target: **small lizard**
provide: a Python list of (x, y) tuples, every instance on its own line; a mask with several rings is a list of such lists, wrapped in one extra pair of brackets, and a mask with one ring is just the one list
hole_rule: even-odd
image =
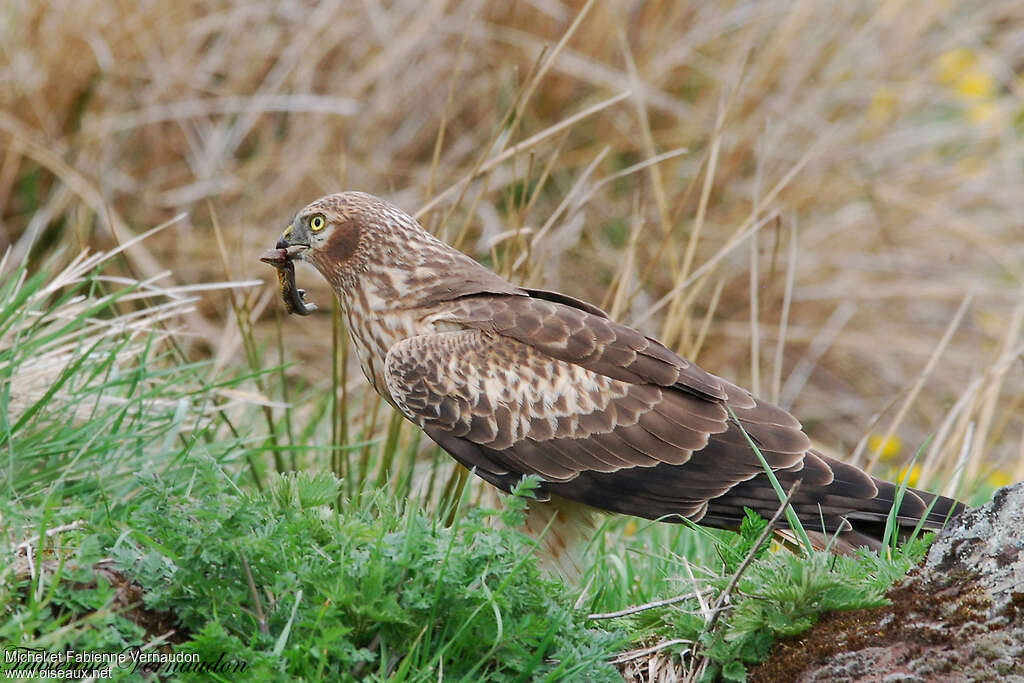
[(287, 249), (269, 249), (260, 256), (260, 261), (269, 264), (276, 269), (279, 282), (280, 293), (286, 309), (291, 314), (298, 314), (304, 316), (310, 315), (317, 307), (315, 303), (305, 301), (305, 290), (296, 287), (295, 272), (293, 261)]

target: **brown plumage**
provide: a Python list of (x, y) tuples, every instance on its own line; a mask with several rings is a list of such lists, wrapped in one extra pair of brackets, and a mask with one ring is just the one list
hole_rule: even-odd
[[(528, 473), (541, 477), (543, 499), (566, 499), (604, 510), (666, 521), (689, 520), (714, 527), (737, 528), (747, 506), (767, 517), (777, 508), (779, 500), (743, 431), (750, 435), (784, 487), (803, 480), (792, 505), (807, 529), (823, 535), (840, 534), (841, 547), (878, 547), (897, 487), (813, 450), (798, 421), (792, 415), (705, 371), (640, 332), (610, 320), (603, 311), (565, 295), (515, 286), (427, 233), (407, 214), (372, 195), (351, 192), (323, 197), (301, 210), (276, 246), (290, 257), (308, 261), (327, 279), (336, 292), (364, 373), (377, 391), (452, 456), (491, 484), (507, 491)], [(905, 530), (924, 518), (924, 528), (934, 529), (964, 507), (954, 500), (908, 489), (896, 519)]]

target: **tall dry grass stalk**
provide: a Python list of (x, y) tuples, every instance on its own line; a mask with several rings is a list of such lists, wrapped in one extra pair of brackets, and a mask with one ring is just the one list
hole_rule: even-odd
[[(321, 194), (347, 188), (371, 191), (421, 214), (424, 224), (510, 276), (605, 304), (714, 371), (749, 384), (793, 409), (821, 445), (879, 468), (897, 469), (932, 435), (919, 462), (925, 475), (949, 483), (961, 458), (961, 485), (972, 486), (996, 469), (1024, 478), (1024, 369), (1020, 360), (1024, 292), (1022, 3), (855, 3), (756, 1), (709, 3), (416, 0), (122, 3), (99, 0), (12, 0), (5, 4), (0, 49), (0, 234), (17, 258), (37, 259), (60, 245), (110, 245), (184, 210), (190, 217), (129, 257), (141, 278), (167, 265), (180, 285), (223, 275), (211, 223), (217, 214), (234, 276), (268, 276), (255, 261), (298, 207)], [(330, 314), (287, 325), (283, 347), (295, 373), (321, 378), (331, 363)], [(386, 429), (388, 421), (352, 381), (348, 414)], [(212, 339), (230, 306), (209, 297), (192, 323)], [(267, 293), (234, 301), (247, 316), (266, 303)], [(328, 290), (303, 271), (312, 300), (328, 301)]]
[[(5, 425), (20, 423), (28, 411), (57, 413), (71, 423), (87, 421), (108, 410), (122, 408), (131, 419), (144, 412), (176, 412), (180, 399), (165, 398), (157, 388), (161, 382), (171, 383), (172, 377), (156, 373), (155, 359), (177, 341), (189, 339), (189, 333), (182, 322), (203, 293), (258, 286), (260, 281), (225, 282), (167, 286), (169, 271), (141, 281), (104, 273), (116, 258), (166, 227), (165, 223), (115, 249), (98, 253), (79, 252), (57, 271), (30, 274), (23, 268), (12, 265), (10, 248), (0, 258), (0, 269), (12, 268), (0, 291), (0, 381), (3, 385)], [(141, 399), (102, 389), (118, 386), (117, 376), (136, 372), (140, 366), (153, 373), (145, 379), (152, 395)], [(259, 396), (224, 387), (211, 393), (220, 403), (202, 408), (207, 412), (266, 402)], [(4, 433), (3, 440), (7, 444), (11, 433)]]

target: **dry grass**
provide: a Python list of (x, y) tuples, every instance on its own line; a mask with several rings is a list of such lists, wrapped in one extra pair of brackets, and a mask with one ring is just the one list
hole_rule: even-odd
[[(922, 459), (925, 479), (969, 489), (998, 469), (1024, 479), (1024, 265), (1022, 117), (1024, 113), (1024, 6), (1012, 0), (983, 3), (847, 3), (759, 1), (707, 3), (433, 1), (144, 3), (91, 0), (12, 0), (5, 4), (0, 50), (0, 239), (13, 245), (12, 260), (85, 245), (102, 249), (186, 210), (187, 218), (128, 255), (138, 278), (169, 266), (180, 285), (231, 276), (274, 278), (255, 261), (298, 207), (321, 194), (349, 187), (386, 196), (412, 212), (425, 206), (424, 223), (512, 277), (601, 303), (709, 368), (789, 405), (823, 446), (873, 464), (890, 432), (902, 438), (902, 452), (876, 470), (891, 473), (934, 433)], [(288, 324), (285, 353), (306, 363), (292, 371), (319, 378), (331, 367), (330, 314)], [(227, 363), (242, 346), (227, 297), (209, 297), (191, 323)], [(279, 308), (269, 287), (235, 303), (245, 318)], [(314, 301), (328, 302), (328, 292), (307, 272), (300, 274)], [(225, 267), (212, 231), (216, 218), (228, 247)], [(349, 396), (352, 414), (377, 410)], [(272, 339), (272, 325), (256, 325), (257, 333)]]

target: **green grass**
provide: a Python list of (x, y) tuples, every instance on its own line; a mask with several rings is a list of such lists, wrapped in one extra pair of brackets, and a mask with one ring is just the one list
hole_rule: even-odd
[[(500, 514), (479, 508), (466, 510), (450, 528), (416, 510), (401, 511), (394, 499), (382, 498), (346, 513), (333, 507), (340, 484), (330, 473), (275, 476), (268, 494), (244, 494), (208, 460), (191, 466), (191, 475), (174, 481), (140, 478), (133, 502), (85, 515), (85, 528), (64, 535), (63, 564), (53, 569), (43, 599), (33, 601), (33, 582), (22, 576), (6, 577), (4, 639), (7, 644), (84, 651), (117, 651), (148, 642), (161, 634), (146, 631), (140, 624), (173, 620), (175, 650), (198, 653), (202, 661), (244, 663), (246, 675), (262, 680), (368, 677), (377, 680), (434, 680), (440, 670), (454, 679), (516, 680), (522, 678), (570, 679), (584, 670), (599, 680), (615, 680), (615, 671), (606, 660), (625, 640), (621, 632), (588, 630), (581, 615), (559, 601), (560, 589), (541, 577), (530, 555), (532, 544), (513, 528), (523, 503), (513, 504)], [(97, 568), (103, 559), (120, 580), (143, 587), (141, 613), (125, 616), (108, 579)]]
[[(313, 401), (309, 388), (292, 387), (293, 407), (276, 413), (237, 398), (239, 390), (254, 383), (275, 392), (276, 370), (212, 373), (210, 362), (186, 363), (162, 320), (188, 302), (146, 283), (114, 283), (102, 275), (110, 260), (101, 254), (52, 276), (18, 271), (0, 287), (0, 360), (4, 427), (0, 440), (5, 496), (0, 505), (8, 563), (0, 576), (0, 636), (10, 646), (93, 652), (146, 651), (197, 653), (203, 662), (226, 662), (256, 679), (488, 680), (616, 680), (613, 659), (632, 648), (667, 642), (683, 666), (703, 679), (743, 680), (745, 667), (762, 659), (775, 639), (803, 632), (825, 611), (881, 605), (886, 588), (920, 558), (927, 543), (919, 541), (885, 559), (866, 553), (854, 558), (753, 548), (766, 522), (751, 514), (738, 534), (610, 517), (590, 548), (593, 566), (578, 587), (553, 580), (538, 569), (534, 541), (518, 531), (534, 482), (504, 500), (501, 511), (489, 509), (443, 457), (431, 457), (429, 469), (413, 475), (419, 436), (393, 421), (382, 440), (347, 431), (353, 442), (337, 448), (346, 482), (319, 461), (317, 442), (337, 435), (332, 400)], [(690, 592), (700, 596), (614, 618), (595, 615)], [(711, 610), (749, 552), (757, 556), (736, 583), (720, 619)], [(251, 347), (251, 366), (263, 365), (268, 350)], [(142, 674), (128, 663), (118, 673), (133, 678)]]
[[(519, 531), (525, 498), (513, 497), (500, 513), (468, 503), (468, 488), (446, 509), (434, 513), (390, 495), (389, 488), (360, 487), (358, 505), (344, 494), (343, 483), (329, 471), (273, 472), (274, 463), (292, 460), (283, 424), (274, 421), (276, 453), (267, 454), (267, 438), (252, 431), (262, 421), (258, 407), (227, 405), (220, 395), (252, 378), (247, 373), (211, 381), (210, 363), (182, 364), (151, 315), (158, 303), (129, 312), (119, 307), (138, 289), (131, 287), (101, 296), (98, 270), (78, 274), (66, 291), (47, 292), (47, 277), (9, 280), (0, 317), (4, 326), (2, 400), (10, 409), (2, 438), (4, 500), (1, 507), (8, 564), (2, 574), (0, 635), (8, 646), (114, 652), (147, 645), (197, 653), (210, 663), (222, 655), (259, 679), (375, 678), (382, 680), (435, 680), (440, 673), (458, 679), (521, 680), (525, 678), (570, 679), (584, 671), (598, 679), (616, 679), (608, 657), (627, 642), (621, 631), (588, 629), (584, 615), (562, 599), (562, 588), (539, 575), (531, 541)], [(46, 387), (34, 384), (38, 369), (59, 348), (61, 361), (48, 368)], [(147, 321), (137, 333), (113, 332), (131, 317)], [(44, 538), (19, 548), (16, 543), (33, 536)]]
[[(797, 554), (763, 544), (731, 594), (727, 610), (709, 631), (711, 609), (768, 522), (749, 512), (740, 534), (670, 525), (650, 526), (625, 541), (613, 524), (599, 540), (596, 566), (587, 581), (593, 596), (587, 604), (593, 612), (608, 613), (658, 600), (703, 591), (703, 603), (691, 599), (600, 622), (616, 626), (631, 634), (636, 643), (687, 641), (670, 647), (670, 651), (687, 654), (687, 669), (698, 671), (700, 680), (744, 680), (746, 667), (762, 660), (777, 639), (803, 633), (825, 612), (886, 605), (885, 591), (923, 558), (931, 539), (930, 534), (894, 551), (888, 559), (863, 550), (854, 557), (838, 557), (823, 551)], [(691, 564), (692, 580), (688, 575), (685, 563)]]
[[(976, 8), (874, 7), (813, 2), (774, 6), (747, 0), (726, 11), (662, 2), (628, 13), (593, 2), (566, 10), (561, 3), (388, 3), (295, 6), (282, 15), (278, 1), (251, 0), (240, 12), (182, 11), (180, 3), (127, 4), (114, 22), (103, 2), (85, 13), (25, 0), (12, 3), (0, 71), (15, 87), (0, 91), (0, 242), (13, 245), (0, 287), (0, 539), (0, 623), (5, 641), (49, 648), (227, 648), (270, 678), (317, 675), (307, 660), (327, 661), (348, 675), (406, 677), (494, 673), (540, 677), (597, 652), (572, 649), (582, 623), (601, 658), (664, 644), (691, 674), (736, 678), (770, 640), (804, 627), (820, 609), (872, 603), (921, 548), (850, 561), (766, 552), (746, 570), (717, 622), (709, 612), (757, 536), (753, 521), (744, 536), (610, 517), (590, 548), (593, 567), (578, 587), (544, 583), (520, 601), (516, 582), (537, 575), (532, 556), (499, 515), (472, 512), (492, 505), (479, 485), (357, 380), (337, 315), (284, 322), (266, 289), (205, 297), (198, 312), (169, 285), (266, 273), (255, 260), (295, 210), (322, 192), (366, 188), (420, 214), (425, 225), (518, 283), (563, 291), (599, 304), (702, 365), (792, 409), (817, 442), (889, 479), (900, 479), (914, 449), (882, 455), (890, 433), (918, 445), (919, 485), (985, 500), (996, 486), (1021, 478), (1021, 270), (1014, 252), (1024, 194), (1007, 192), (1006, 171), (1020, 162), (1021, 100), (1014, 79), (1012, 1)], [(450, 625), (399, 602), (393, 619), (421, 619), (418, 631), (391, 624), (378, 639), (332, 602), (311, 626), (312, 599), (325, 591), (294, 572), (300, 557), (357, 585), (332, 524), (383, 539), (402, 534), (414, 572), (379, 559), (377, 581), (394, 571), (438, 606), (462, 610)], [(134, 226), (157, 224), (171, 211), (190, 213), (182, 227), (126, 250), (113, 265), (82, 261), (64, 275), (38, 262), (128, 241)], [(612, 620), (584, 618), (695, 591), (708, 594)], [(493, 550), (482, 581), (451, 569), (484, 546)], [(466, 580), (460, 593), (420, 560), (435, 556), (444, 538), (448, 571)], [(562, 619), (552, 633), (515, 627), (540, 605)], [(527, 661), (491, 647), (498, 641), (533, 648)], [(325, 309), (330, 293), (313, 277), (302, 283)], [(343, 661), (343, 641), (364, 653), (363, 667)], [(212, 591), (211, 576), (230, 577), (234, 590)], [(258, 533), (271, 534), (278, 546), (261, 554)], [(460, 643), (479, 636), (470, 657)]]
[(132, 527), (114, 554), (118, 567), (148, 588), (146, 607), (177, 614), (180, 629), (190, 637), (177, 647), (206, 654), (212, 660), (222, 651), (250, 664), (248, 673), (265, 678), (283, 675), (308, 679), (362, 677), (384, 680), (434, 680), (440, 671), (454, 679), (516, 680), (522, 677), (570, 678), (585, 670), (600, 679), (614, 680), (615, 672), (604, 660), (623, 640), (622, 635), (588, 631), (581, 616), (557, 600), (559, 589), (542, 578), (530, 556), (532, 545), (514, 529), (524, 501), (516, 498), (501, 514), (480, 508), (465, 509), (450, 528), (385, 496), (339, 512), (333, 505), (341, 483), (329, 473), (275, 477), (268, 495), (240, 494), (214, 470), (200, 473), (201, 482), (183, 482), (175, 488), (147, 483), (132, 514)]

